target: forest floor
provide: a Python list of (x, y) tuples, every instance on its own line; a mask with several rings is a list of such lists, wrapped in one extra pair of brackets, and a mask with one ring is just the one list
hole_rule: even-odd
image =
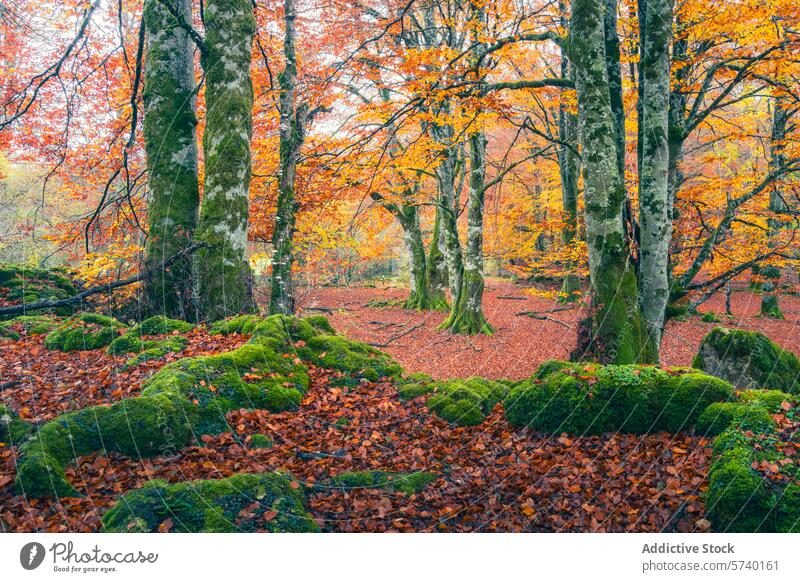
[[(577, 438), (513, 430), (498, 407), (480, 426), (456, 428), (432, 415), (420, 399), (402, 403), (392, 382), (363, 383), (356, 389), (331, 388), (326, 370), (314, 369), (311, 388), (298, 410), (276, 414), (241, 410), (228, 414), (231, 431), (204, 438), (170, 457), (133, 459), (112, 453), (88, 455), (69, 467), (68, 478), (84, 496), (59, 500), (29, 500), (13, 492), (17, 448), (0, 445), (0, 531), (97, 531), (103, 514), (120, 494), (158, 478), (170, 481), (217, 478), (242, 472), (287, 471), (306, 487), (310, 512), (324, 531), (709, 531), (702, 500), (710, 457), (709, 440), (687, 434), (610, 435)], [(527, 377), (547, 358), (565, 358), (573, 345), (576, 310), (548, 314), (559, 321), (530, 319), (515, 312), (554, 309), (555, 302), (525, 296), (520, 286), (491, 281), (486, 298), (487, 317), (498, 332), (491, 337), (457, 338), (434, 330), (444, 315), (365, 306), (368, 301), (403, 297), (402, 290), (368, 289), (316, 289), (303, 294), (301, 306), (332, 309), (331, 320), (339, 332), (355, 339), (383, 345), (409, 371), (423, 371), (440, 378), (474, 375), (513, 378)], [(0, 341), (0, 380), (3, 401), (30, 421), (43, 421), (65, 411), (137, 395), (142, 381), (167, 362), (181, 357), (229, 351), (248, 339), (245, 335), (211, 336), (202, 327), (186, 334), (190, 341), (186, 351), (121, 372), (124, 358), (110, 356), (103, 350), (63, 353), (44, 349), (42, 336)], [(415, 496), (378, 489), (334, 490), (320, 484), (343, 471), (367, 470), (436, 472), (438, 479)], [(748, 293), (736, 293), (733, 302), (734, 317), (725, 324), (762, 330), (783, 346), (798, 351), (797, 318), (800, 300), (789, 296), (782, 302), (788, 319), (779, 323), (756, 317), (758, 298)], [(703, 334), (713, 327), (695, 317), (668, 325), (664, 364), (688, 365)], [(247, 442), (253, 434), (266, 434), (275, 440), (272, 449), (251, 450)], [(711, 301), (706, 310), (721, 310), (721, 302)]]

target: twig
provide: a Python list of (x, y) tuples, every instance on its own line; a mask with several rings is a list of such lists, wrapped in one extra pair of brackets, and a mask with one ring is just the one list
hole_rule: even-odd
[(131, 277), (112, 283), (94, 286), (68, 298), (57, 300), (44, 300), (26, 304), (0, 308), (0, 316), (14, 315), (18, 313), (24, 313), (41, 309), (48, 309), (69, 306), (80, 303), (89, 296), (100, 293), (108, 293), (115, 289), (135, 283), (150, 277), (154, 273), (164, 269), (182, 257), (191, 253), (200, 248), (207, 246), (207, 243), (195, 243), (177, 253), (160, 264)]
[(545, 314), (566, 311), (575, 309), (575, 306), (564, 306), (549, 310), (539, 311), (526, 311), (518, 312), (514, 315), (519, 316), (526, 316), (533, 317), (539, 319), (541, 319), (537, 316)]
[(401, 333), (391, 337), (385, 342), (381, 344), (375, 343), (369, 343), (368, 345), (381, 348), (386, 347), (392, 342), (405, 336), (409, 334), (415, 330), (423, 326), (426, 322), (422, 322), (408, 329)]
[(16, 386), (21, 384), (22, 382), (19, 380), (11, 380), (13, 381), (9, 381), (1, 383), (0, 384), (0, 391), (2, 391)]
[(325, 313), (331, 314), (335, 313), (333, 308), (324, 307), (320, 306), (321, 307), (306, 307), (302, 309), (305, 311), (317, 311)]
[(573, 329), (572, 326), (562, 321), (551, 317), (546, 315), (530, 314), (528, 316), (535, 319), (540, 320), (552, 321), (553, 322), (561, 325), (569, 329)]
[(522, 296), (504, 295), (500, 295), (502, 296), (497, 296), (497, 299), (504, 300), (527, 300), (527, 297)]

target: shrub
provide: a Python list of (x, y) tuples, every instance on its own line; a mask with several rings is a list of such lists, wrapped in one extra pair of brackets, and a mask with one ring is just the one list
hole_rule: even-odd
[(677, 431), (693, 425), (700, 414), (711, 402), (730, 399), (733, 388), (727, 383), (703, 374), (675, 370), (667, 371), (651, 366), (627, 365), (561, 364), (547, 361), (532, 378), (519, 383), (511, 389), (504, 402), (506, 419), (513, 425), (549, 433), (592, 434), (619, 431), (639, 434), (657, 430)]
[(791, 393), (798, 392), (798, 379), (800, 375), (800, 360), (792, 353), (781, 348), (764, 335), (757, 332), (716, 327), (702, 340), (698, 353), (694, 358), (693, 366), (730, 382), (740, 388), (769, 388)]
[(119, 335), (119, 331), (125, 327), (122, 323), (113, 318), (93, 313), (84, 313), (68, 319), (48, 334), (44, 343), (45, 347), (52, 350), (70, 351), (79, 350), (92, 350), (107, 346)]
[(173, 520), (173, 532), (316, 532), (319, 528), (304, 508), (304, 493), (288, 476), (278, 473), (260, 474), (241, 474), (219, 480), (200, 480), (171, 484), (161, 480), (151, 481), (142, 488), (125, 494), (102, 518), (103, 530), (107, 532), (156, 532), (167, 519)]

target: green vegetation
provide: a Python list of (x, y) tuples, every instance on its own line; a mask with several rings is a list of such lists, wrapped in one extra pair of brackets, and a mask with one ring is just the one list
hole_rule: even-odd
[(7, 321), (2, 325), (9, 326), (19, 326), (23, 328), (28, 335), (36, 335), (47, 334), (57, 327), (59, 323), (57, 319), (51, 316), (45, 315), (30, 315), (26, 316), (19, 316), (13, 319)]
[(704, 312), (701, 316), (701, 321), (708, 323), (721, 323), (722, 321), (717, 315), (716, 313), (712, 312)]
[(19, 415), (6, 405), (0, 404), (0, 443), (4, 443), (17, 444), (24, 439), (33, 428), (32, 424), (19, 419)]
[(304, 494), (302, 488), (288, 476), (278, 473), (260, 474), (241, 474), (219, 480), (199, 480), (170, 484), (160, 480), (152, 481), (141, 488), (121, 496), (116, 505), (102, 517), (103, 530), (107, 532), (156, 532), (168, 518), (173, 522), (172, 532), (316, 532), (319, 528), (304, 508)]
[(130, 329), (127, 333), (133, 335), (141, 335), (145, 336), (171, 334), (175, 332), (180, 333), (185, 333), (193, 329), (195, 325), (181, 320), (168, 318), (162, 315), (157, 315), (144, 320), (139, 324)]
[(435, 381), (423, 374), (411, 374), (398, 384), (398, 393), (401, 399), (410, 400), (421, 396), (430, 395), (427, 401), (428, 408), (442, 419), (460, 426), (470, 426), (480, 424), (496, 405), (503, 400), (509, 389), (508, 384), (476, 377)]
[(736, 427), (742, 430), (751, 430), (757, 432), (766, 432), (774, 428), (775, 424), (768, 412), (764, 407), (750, 403), (728, 402), (710, 404), (697, 420), (696, 429), (698, 433), (707, 436), (716, 436), (732, 426)]
[(265, 449), (269, 449), (273, 447), (274, 443), (272, 438), (266, 435), (260, 434), (255, 434), (250, 437), (249, 444), (250, 448), (254, 450)]
[(333, 488), (350, 489), (376, 488), (402, 492), (409, 495), (421, 492), (426, 486), (435, 481), (438, 477), (436, 473), (422, 471), (409, 473), (376, 471), (344, 472), (332, 478), (329, 487)]
[[(8, 264), (0, 266), (0, 299), (15, 304), (27, 304), (43, 300), (56, 300), (68, 298), (76, 294), (76, 288), (60, 269), (41, 269)], [(72, 313), (72, 307), (63, 307), (54, 310), (56, 314), (65, 315)], [(46, 310), (37, 310), (37, 313), (42, 313)]]
[(715, 327), (703, 340), (693, 363), (694, 367), (726, 380), (741, 388), (769, 388), (791, 393), (797, 392), (800, 375), (800, 361), (795, 354), (784, 350), (759, 332), (727, 329), (722, 327)]
[(639, 434), (661, 430), (676, 432), (692, 427), (701, 413), (710, 403), (725, 401), (731, 398), (733, 390), (729, 383), (695, 371), (679, 370), (665, 370), (650, 366), (636, 365), (602, 366), (590, 364), (567, 364), (551, 361), (544, 364), (533, 377), (516, 385), (505, 399), (506, 418), (512, 425), (550, 433), (566, 432), (577, 435), (619, 431)]
[(45, 339), (44, 345), (47, 349), (64, 351), (85, 350), (92, 350), (107, 346), (119, 335), (120, 330), (125, 327), (122, 323), (113, 318), (93, 313), (83, 313), (67, 320), (50, 332)]

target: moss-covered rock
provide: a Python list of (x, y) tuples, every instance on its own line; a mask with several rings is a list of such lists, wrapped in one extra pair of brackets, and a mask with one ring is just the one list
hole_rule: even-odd
[[(8, 264), (0, 266), (0, 298), (12, 304), (28, 304), (43, 300), (57, 300), (64, 299), (74, 296), (77, 292), (75, 287), (62, 270), (56, 269), (41, 269)], [(69, 315), (73, 311), (69, 306), (51, 310), (60, 315)], [(35, 312), (43, 314), (44, 310), (39, 310)]]
[(774, 531), (774, 526), (770, 515), (776, 503), (775, 495), (769, 491), (760, 475), (751, 466), (755, 458), (752, 450), (744, 445), (727, 449), (715, 460), (709, 472), (709, 486), (706, 496), (706, 511), (716, 531), (725, 532), (747, 532)]
[(698, 353), (693, 362), (693, 366), (715, 376), (725, 379), (740, 388), (769, 388), (791, 393), (800, 392), (800, 359), (794, 354), (781, 348), (764, 335), (758, 332), (715, 327), (702, 341)]
[(693, 426), (701, 412), (711, 403), (730, 399), (733, 392), (731, 385), (707, 375), (685, 370), (665, 370), (651, 366), (633, 365), (606, 366), (548, 362), (531, 378), (515, 385), (509, 392), (504, 402), (506, 418), (513, 426), (530, 428), (548, 433), (595, 434), (618, 431), (640, 434), (660, 430), (675, 432)]
[(776, 413), (780, 412), (784, 403), (793, 403), (797, 401), (797, 397), (778, 390), (771, 390), (754, 389), (741, 391), (738, 396), (739, 401), (745, 403), (755, 403), (760, 405), (766, 409), (769, 413)]
[(60, 324), (56, 318), (46, 315), (29, 315), (27, 316), (19, 316), (4, 323), (7, 326), (17, 326), (23, 329), (29, 335), (40, 335), (49, 333)]
[(248, 442), (251, 449), (255, 450), (264, 449), (271, 449), (274, 444), (273, 439), (267, 435), (261, 434), (255, 434), (250, 437)]
[(317, 335), (306, 340), (304, 345), (296, 347), (296, 353), (299, 358), (318, 367), (341, 372), (341, 377), (332, 379), (333, 385), (345, 385), (352, 386), (356, 385), (362, 380), (375, 381), (387, 377), (399, 377), (402, 373), (402, 368), (386, 354), (366, 344), (348, 339), (340, 336), (328, 335)]
[(92, 350), (107, 346), (118, 336), (120, 331), (125, 327), (122, 323), (113, 318), (93, 313), (84, 313), (71, 318), (62, 323), (47, 335), (44, 344), (46, 348), (53, 350), (69, 351), (80, 350)]
[(503, 400), (508, 391), (508, 387), (500, 383), (477, 377), (462, 379), (453, 379), (434, 383), (432, 393), (427, 402), (428, 408), (443, 420), (461, 426), (471, 426), (480, 424), (496, 405)]
[(219, 480), (200, 480), (171, 484), (158, 480), (150, 482), (141, 488), (121, 496), (115, 506), (102, 517), (103, 530), (107, 532), (158, 532), (160, 525), (168, 519), (173, 520), (172, 532), (316, 532), (319, 528), (304, 508), (304, 494), (301, 486), (288, 476), (277, 473), (241, 474)]
[(710, 404), (697, 420), (696, 429), (698, 433), (707, 436), (715, 436), (733, 426), (743, 430), (752, 430), (759, 433), (769, 431), (775, 427), (775, 423), (765, 408), (756, 404), (750, 403), (728, 402), (718, 402)]
[(251, 334), (257, 325), (263, 322), (264, 318), (260, 316), (251, 314), (245, 314), (232, 317), (213, 322), (208, 329), (210, 333), (216, 335), (229, 335), (234, 333), (243, 334)]
[(421, 471), (409, 473), (376, 471), (343, 472), (332, 478), (328, 487), (348, 490), (368, 488), (376, 488), (402, 492), (410, 495), (421, 492), (426, 486), (435, 481), (438, 477), (436, 473)]
[(0, 338), (8, 339), (16, 341), (20, 339), (20, 335), (15, 331), (9, 327), (0, 324)]
[(20, 419), (17, 413), (9, 407), (0, 403), (0, 443), (18, 445), (33, 429), (33, 425)]
[(160, 340), (152, 340), (144, 344), (143, 350), (134, 357), (127, 360), (125, 364), (125, 368), (135, 367), (147, 361), (160, 359), (170, 353), (177, 353), (183, 351), (188, 344), (188, 339), (180, 336), (170, 336)]
[(21, 455), (16, 482), (17, 490), (29, 497), (40, 497), (51, 495), (58, 497), (73, 496), (77, 493), (64, 474), (65, 466), (79, 456), (98, 451), (114, 451), (136, 458), (174, 453), (188, 443), (193, 434), (193, 428), (199, 417), (198, 407), (187, 399), (168, 394), (125, 399), (108, 406), (94, 406), (65, 414), (40, 426), (20, 448)]
[(162, 315), (158, 315), (146, 319), (128, 331), (129, 334), (146, 336), (170, 334), (175, 332), (180, 333), (185, 333), (193, 329), (194, 325), (188, 322), (176, 319), (172, 319)]
[(705, 323), (721, 323), (721, 319), (717, 315), (716, 313), (712, 312), (704, 312), (701, 316), (701, 320)]

